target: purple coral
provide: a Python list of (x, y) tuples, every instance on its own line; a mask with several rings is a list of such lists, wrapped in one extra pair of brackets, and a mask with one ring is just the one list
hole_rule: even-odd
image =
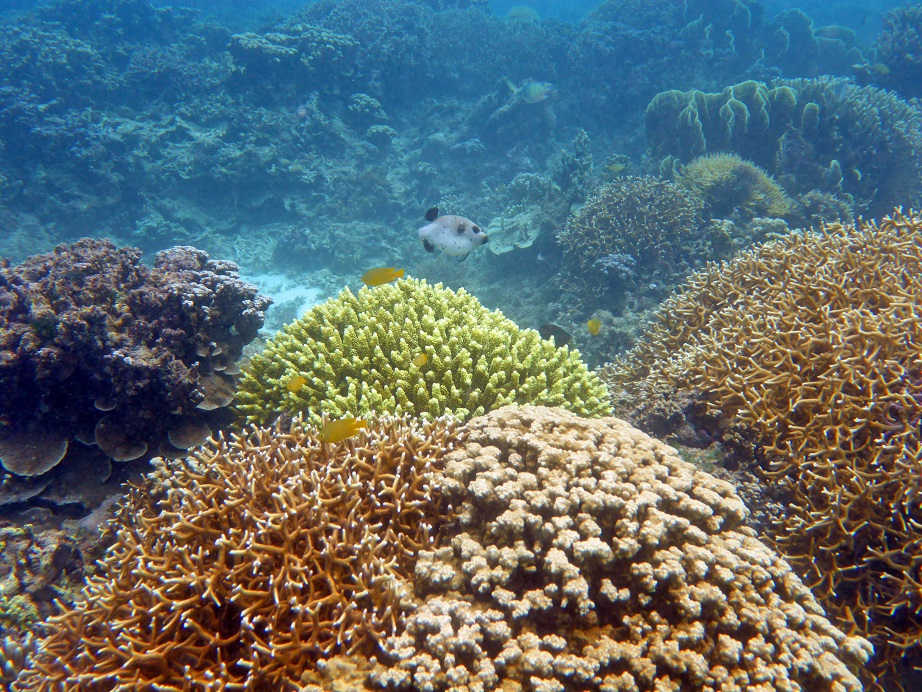
[[(44, 441), (96, 443), (112, 459), (122, 461), (148, 456), (165, 443), (171, 431), (208, 416), (206, 412), (227, 404), (232, 396), (234, 364), (244, 345), (255, 337), (271, 301), (238, 277), (236, 264), (209, 259), (207, 254), (192, 247), (177, 247), (157, 254), (153, 269), (140, 263), (141, 252), (133, 248), (118, 248), (109, 241), (85, 238), (71, 245), (60, 245), (48, 254), (33, 256), (16, 266), (0, 265), (0, 421), (0, 463), (16, 457), (15, 473), (30, 476), (47, 472), (57, 461), (37, 448), (31, 457), (23, 452), (23, 441), (40, 436)], [(59, 451), (60, 445), (44, 444)]]

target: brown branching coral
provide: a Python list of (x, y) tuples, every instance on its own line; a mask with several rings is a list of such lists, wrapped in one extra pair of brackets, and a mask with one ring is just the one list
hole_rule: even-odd
[(669, 300), (645, 342), (605, 372), (610, 386), (651, 391), (701, 390), (710, 410), (754, 434), (768, 463), (768, 476), (788, 490), (791, 504), (773, 531), (780, 548), (806, 576), (816, 595), (849, 631), (869, 636), (878, 648), (880, 665), (898, 660), (900, 653), (920, 653), (922, 627), (922, 377), (922, 216), (898, 212), (879, 223), (826, 226), (820, 233), (796, 235), (749, 250), (731, 262), (712, 266), (692, 277), (683, 291)]
[(372, 672), (372, 682), (383, 688), (462, 692), (493, 690), (564, 691), (772, 690), (857, 691), (862, 687), (848, 667), (866, 660), (870, 647), (866, 640), (847, 636), (829, 623), (820, 606), (786, 562), (743, 525), (747, 510), (730, 485), (679, 459), (674, 450), (614, 418), (586, 420), (560, 409), (509, 406), (468, 422), (466, 442), (445, 458), (443, 490), (458, 512), (457, 520), (443, 530), (446, 547), (422, 552), (416, 566), (416, 589), (424, 601), (407, 620), (405, 631), (384, 640), (390, 666)]
[(145, 689), (174, 690), (294, 690), (300, 688), (300, 676), (320, 659), (338, 652), (365, 652), (379, 639), (401, 628), (408, 602), (405, 581), (412, 573), (417, 550), (436, 547), (435, 533), (447, 510), (428, 476), (457, 439), (453, 424), (447, 418), (421, 423), (398, 418), (369, 421), (368, 431), (339, 445), (324, 444), (296, 421), (287, 429), (255, 429), (243, 436), (209, 441), (192, 459), (149, 481), (149, 488), (134, 488), (123, 503), (115, 544), (101, 563), (101, 575), (90, 579), (77, 602), (50, 620), (31, 664), (13, 686), (19, 691)]
[(649, 276), (654, 270), (666, 268), (680, 253), (682, 243), (688, 242), (699, 224), (703, 203), (701, 199), (676, 185), (661, 178), (649, 177), (628, 177), (608, 183), (593, 193), (582, 208), (569, 219), (565, 228), (558, 237), (566, 259), (582, 272), (599, 272), (592, 267), (606, 257), (614, 255), (628, 255), (637, 263), (638, 274)]

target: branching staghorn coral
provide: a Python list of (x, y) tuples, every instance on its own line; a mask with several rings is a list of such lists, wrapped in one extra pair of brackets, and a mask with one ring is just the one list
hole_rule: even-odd
[(831, 225), (816, 234), (795, 235), (745, 251), (732, 262), (710, 266), (692, 277), (682, 292), (669, 299), (643, 344), (602, 373), (612, 388), (653, 391), (700, 390), (710, 410), (755, 435), (769, 464), (767, 475), (789, 492), (790, 504), (772, 531), (781, 549), (803, 573), (819, 599), (847, 630), (869, 636), (878, 649), (877, 671), (898, 660), (900, 653), (920, 653), (922, 592), (919, 586), (922, 567), (922, 528), (916, 518), (922, 510), (922, 257), (922, 216), (897, 212), (883, 221), (855, 226)]
[(319, 660), (339, 652), (368, 652), (378, 639), (401, 629), (412, 587), (407, 584), (419, 549), (437, 547), (436, 533), (448, 510), (430, 476), (457, 439), (454, 424), (445, 418), (424, 422), (390, 418), (370, 421), (367, 431), (340, 445), (323, 444), (296, 420), (288, 429), (254, 429), (241, 436), (212, 440), (189, 460), (162, 467), (122, 502), (115, 542), (75, 603), (48, 621), (33, 659), (12, 688), (17, 691), (155, 689), (164, 690), (300, 690), (301, 675)]
[(747, 510), (730, 485), (679, 459), (674, 450), (616, 419), (588, 420), (558, 409), (509, 406), (468, 422), (466, 441), (446, 457), (442, 486), (459, 516), (442, 530), (444, 547), (420, 553), (415, 572), (420, 605), (407, 619), (405, 631), (384, 639), (386, 667), (371, 672), (372, 683), (389, 689), (467, 692), (493, 690), (644, 692), (678, 690), (771, 692), (776, 690), (859, 691), (862, 687), (849, 667), (867, 659), (869, 642), (836, 630), (790, 566), (743, 525)]
[(251, 422), (263, 422), (278, 414), (302, 412), (318, 421), (322, 411), (333, 417), (379, 412), (450, 415), (462, 420), (511, 403), (539, 403), (561, 406), (590, 416), (604, 415), (609, 412), (607, 392), (596, 376), (589, 373), (578, 352), (556, 347), (532, 330), (522, 330), (497, 311), (490, 312), (465, 290), (456, 291), (412, 279), (353, 293), (347, 289), (336, 298), (325, 302), (279, 332), (260, 355), (254, 356), (238, 386), (237, 409)]

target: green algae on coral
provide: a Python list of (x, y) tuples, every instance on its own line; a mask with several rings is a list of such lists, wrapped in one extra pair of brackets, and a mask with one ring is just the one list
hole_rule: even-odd
[[(542, 340), (535, 330), (521, 329), (498, 311), (490, 311), (463, 289), (456, 291), (411, 278), (373, 289), (363, 288), (354, 295), (348, 288), (280, 331), (261, 354), (254, 356), (239, 384), (236, 409), (250, 422), (266, 422), (278, 414), (303, 412), (317, 422), (323, 413), (335, 417), (348, 413), (361, 416), (369, 412), (439, 416), (447, 413), (463, 420), (512, 403), (558, 406), (589, 417), (610, 414), (606, 388), (582, 361), (579, 352)], [(422, 353), (428, 357), (422, 367), (415, 364)], [(288, 388), (293, 379), (300, 376), (304, 381)]]

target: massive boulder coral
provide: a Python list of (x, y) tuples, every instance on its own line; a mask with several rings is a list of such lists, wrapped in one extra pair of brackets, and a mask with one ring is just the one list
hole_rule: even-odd
[(17, 691), (144, 689), (181, 690), (302, 690), (302, 674), (315, 668), (316, 662), (339, 652), (371, 653), (379, 639), (400, 630), (410, 604), (412, 572), (417, 552), (438, 547), (437, 534), (449, 510), (430, 475), (457, 440), (454, 424), (445, 418), (427, 422), (391, 418), (372, 421), (360, 437), (335, 446), (318, 441), (317, 432), (294, 420), (286, 429), (252, 429), (241, 435), (212, 439), (190, 459), (160, 465), (141, 488), (134, 488), (121, 504), (113, 544), (75, 603), (47, 621), (32, 660), (11, 688)]
[(149, 456), (159, 446), (187, 448), (194, 429), (204, 430), (209, 412), (227, 405), (233, 397), (233, 374), (243, 346), (255, 337), (270, 301), (238, 277), (234, 263), (208, 259), (208, 254), (190, 247), (178, 247), (158, 253), (152, 269), (140, 263), (141, 251), (131, 248), (119, 249), (107, 240), (84, 239), (29, 258), (17, 266), (0, 265), (0, 414), (0, 461), (6, 470), (19, 476), (41, 476), (58, 464), (74, 441), (97, 447), (116, 462)]
[(899, 662), (900, 654), (920, 654), (922, 594), (918, 584), (922, 561), (922, 527), (917, 520), (922, 508), (922, 319), (922, 216), (897, 212), (879, 223), (833, 224), (816, 233), (798, 234), (748, 250), (727, 264), (713, 265), (691, 277), (683, 290), (668, 300), (642, 344), (603, 373), (612, 390), (648, 397), (651, 393), (700, 392), (704, 404), (735, 437), (755, 441), (757, 455), (765, 460), (767, 477), (788, 493), (789, 505), (772, 530), (775, 539), (840, 625), (869, 637), (879, 652), (876, 671)]
[(676, 176), (678, 183), (695, 193), (706, 201), (711, 216), (723, 218), (733, 216), (745, 219), (757, 217), (784, 217), (792, 211), (792, 202), (777, 183), (764, 170), (734, 154), (717, 153), (698, 157), (680, 169)]
[(597, 690), (795, 690), (861, 691), (862, 687), (849, 667), (866, 661), (871, 645), (836, 629), (790, 566), (743, 525), (748, 511), (730, 485), (681, 460), (673, 449), (615, 419), (588, 420), (555, 408), (507, 407), (468, 422), (464, 444), (446, 456), (440, 487), (458, 516), (442, 533), (444, 547), (421, 552), (415, 568), (415, 588), (423, 602), (406, 618), (405, 629), (384, 639), (385, 663), (372, 673), (373, 684), (391, 689), (474, 691), (508, 689), (536, 691)]
[(375, 288), (362, 288), (356, 295), (347, 289), (336, 298), (324, 302), (279, 332), (249, 364), (239, 385), (236, 408), (251, 422), (264, 422), (279, 414), (304, 412), (318, 421), (322, 413), (335, 417), (348, 413), (387, 412), (453, 416), (463, 420), (510, 403), (532, 403), (562, 406), (591, 417), (609, 413), (607, 389), (580, 359), (579, 353), (541, 339), (535, 330), (522, 330), (498, 311), (490, 311), (463, 289), (456, 291), (411, 278)]

